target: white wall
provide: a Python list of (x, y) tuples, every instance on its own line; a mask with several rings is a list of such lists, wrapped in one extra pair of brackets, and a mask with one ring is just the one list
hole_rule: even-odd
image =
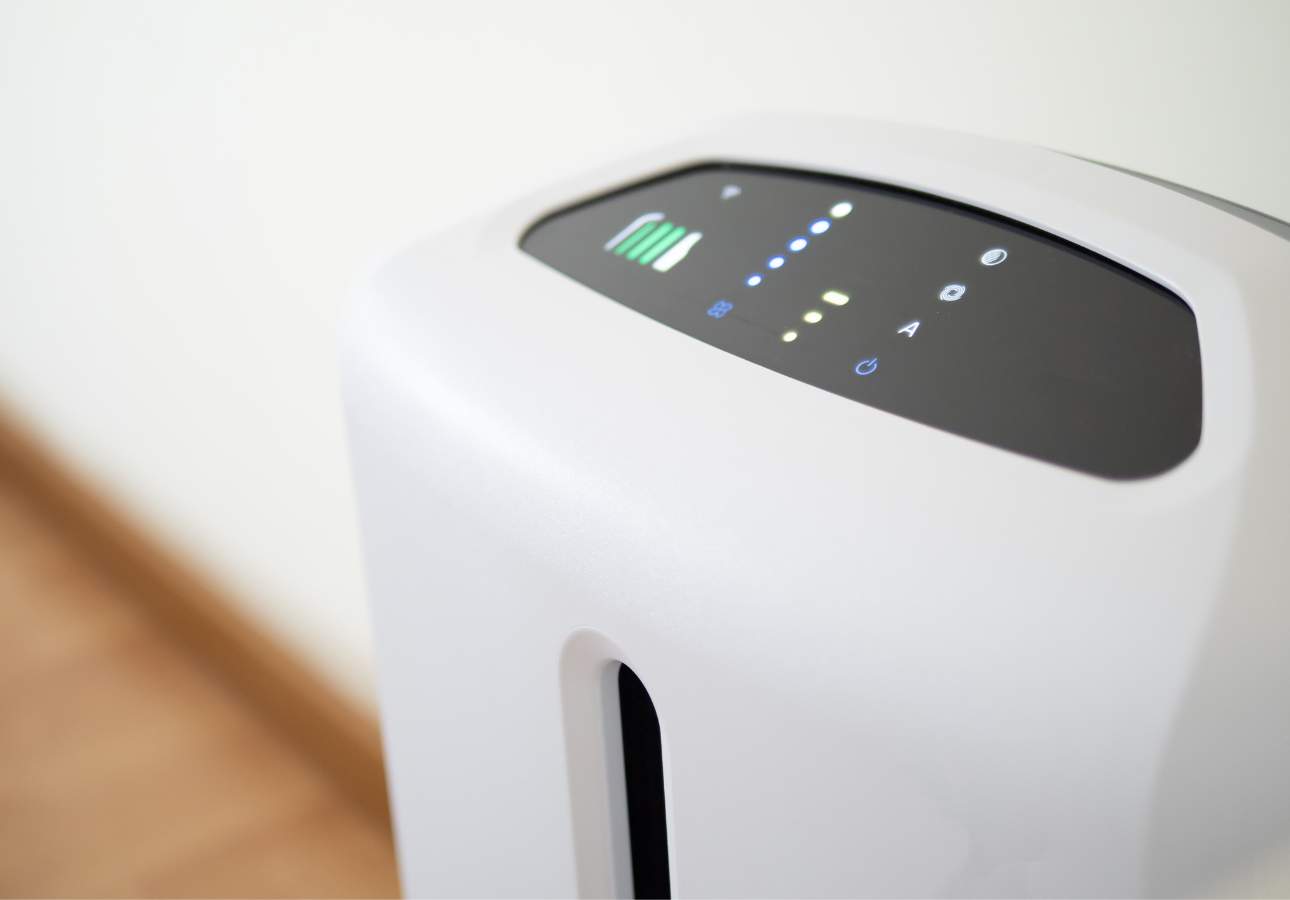
[(371, 695), (368, 631), (333, 360), (334, 333), (350, 284), (369, 266), (402, 243), (600, 159), (668, 140), (714, 116), (771, 109), (843, 113), (920, 122), (1049, 146), (1153, 173), (1290, 219), (1290, 3), (701, 3), (380, 3), (0, 2), (0, 393), (105, 488), (241, 596), (250, 612), (360, 699)]

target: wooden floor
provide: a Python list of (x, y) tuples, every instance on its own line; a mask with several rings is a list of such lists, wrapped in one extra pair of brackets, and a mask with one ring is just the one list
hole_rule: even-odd
[(0, 896), (191, 897), (389, 897), (399, 892), (387, 825), (353, 805), (346, 795), (232, 691), (184, 653), (152, 617), (82, 555), (4, 471), (0, 469)]

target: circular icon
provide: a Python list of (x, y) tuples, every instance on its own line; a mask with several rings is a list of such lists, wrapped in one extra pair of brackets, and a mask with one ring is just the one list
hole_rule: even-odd
[(857, 363), (854, 368), (855, 375), (866, 376), (874, 373), (878, 368), (878, 358), (875, 357), (862, 360)]
[(955, 283), (944, 286), (939, 295), (939, 300), (947, 302), (955, 302), (959, 300), (966, 294), (967, 288), (962, 284)]
[(980, 264), (987, 266), (995, 266), (1000, 264), (1005, 261), (1008, 255), (1007, 251), (1002, 248), (992, 248), (983, 253), (980, 258)]

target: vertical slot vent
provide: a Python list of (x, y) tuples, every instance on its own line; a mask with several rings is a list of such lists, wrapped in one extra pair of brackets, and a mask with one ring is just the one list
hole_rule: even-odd
[(645, 687), (628, 665), (620, 664), (618, 682), (633, 888), (637, 900), (654, 900), (671, 897), (660, 726), (655, 708)]

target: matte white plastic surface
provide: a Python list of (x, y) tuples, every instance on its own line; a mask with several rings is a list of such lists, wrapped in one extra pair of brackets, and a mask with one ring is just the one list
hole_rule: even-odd
[[(662, 723), (674, 895), (1121, 895), (1199, 893), (1273, 857), (1290, 834), (1290, 613), (1285, 560), (1290, 547), (1289, 244), (1250, 224), (1158, 185), (1049, 151), (906, 127), (809, 118), (737, 124), (562, 186), (407, 250), (381, 272), (355, 309), (345, 344), (347, 402), (377, 637), (382, 711), (405, 891), (410, 895), (607, 895), (627, 892), (613, 698), (603, 679), (617, 659), (629, 663), (649, 689)], [(522, 230), (549, 210), (665, 169), (713, 159), (843, 173), (934, 193), (1027, 222), (1119, 261), (1176, 291), (1196, 312), (1204, 372), (1204, 429), (1198, 450), (1175, 470), (1148, 480), (1115, 483), (994, 449), (848, 401), (716, 350), (598, 295), (518, 251)]]

